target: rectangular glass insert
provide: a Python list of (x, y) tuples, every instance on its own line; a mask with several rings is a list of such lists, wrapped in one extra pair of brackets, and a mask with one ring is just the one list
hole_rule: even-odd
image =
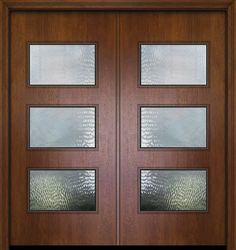
[(207, 211), (207, 170), (141, 170), (141, 187), (140, 210), (143, 211)]
[(95, 85), (96, 71), (95, 69), (96, 65), (96, 44), (83, 44), (77, 45), (71, 44), (65, 45), (53, 44), (43, 45), (45, 44), (37, 45), (31, 44), (29, 48), (30, 70), (30, 75), (29, 77), (30, 85)]
[(96, 123), (96, 107), (81, 107), (76, 106), (68, 107), (63, 106), (45, 107), (32, 107), (29, 108), (30, 132), (29, 146), (32, 148), (39, 148), (43, 147), (56, 148), (64, 147), (73, 148), (96, 148), (96, 133), (95, 129)]
[(68, 170), (60, 170), (29, 170), (29, 210), (32, 211), (96, 211), (96, 170), (78, 170), (74, 169)]
[(142, 44), (141, 47), (141, 70), (141, 85), (207, 85), (207, 45), (165, 45), (151, 44), (147, 45)]
[(207, 148), (207, 107), (156, 107), (141, 107), (141, 148), (180, 148), (184, 147), (185, 148), (189, 147), (198, 148)]

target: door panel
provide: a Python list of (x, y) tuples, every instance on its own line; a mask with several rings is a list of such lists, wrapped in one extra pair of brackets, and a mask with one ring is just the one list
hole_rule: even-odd
[[(105, 13), (47, 12), (13, 12), (11, 20), (11, 209), (11, 245), (69, 245), (92, 244), (116, 244), (116, 153), (115, 148), (116, 142), (115, 133), (116, 115), (114, 111), (116, 103), (115, 95), (116, 63), (116, 18), (114, 14)], [(94, 46), (90, 50), (84, 47), (88, 44), (91, 48), (91, 44), (96, 44), (96, 56)], [(42, 51), (42, 44), (47, 44), (47, 51)], [(84, 49), (76, 48), (76, 44), (82, 44)], [(31, 43), (35, 51), (28, 49)], [(88, 72), (87, 64), (93, 71)], [(69, 49), (64, 47), (65, 43), (69, 45)], [(93, 65), (96, 59), (96, 71)], [(79, 62), (72, 62), (79, 57)], [(96, 77), (96, 85), (92, 85)], [(79, 84), (75, 86), (67, 86), (71, 84)]]
[[(11, 245), (94, 245), (98, 244), (147, 245), (225, 245), (225, 237), (226, 197), (225, 164), (226, 160), (225, 115), (225, 49), (225, 12), (186, 12), (62, 12), (22, 12), (13, 11), (11, 15), (10, 77), (11, 85), (10, 100), (11, 176)], [(119, 196), (117, 201), (117, 181), (119, 177)], [(120, 137), (118, 152), (116, 135)], [(116, 166), (118, 157), (121, 166)], [(120, 106), (117, 114), (117, 101)], [(119, 88), (119, 100), (116, 92)]]
[[(120, 218), (120, 230), (121, 244), (195, 245), (225, 245), (225, 96), (225, 18), (223, 13), (217, 12), (158, 12), (156, 13), (121, 13), (120, 18), (120, 45), (121, 121), (120, 201), (121, 205)], [(197, 68), (196, 54), (201, 59), (200, 52), (190, 54), (181, 52), (176, 46), (182, 45), (203, 45), (207, 45), (207, 58), (206, 65), (207, 83), (204, 87), (204, 77), (197, 77), (199, 72), (204, 70), (201, 65)], [(144, 51), (140, 51), (142, 45), (163, 45), (176, 47), (172, 49), (166, 48), (162, 50), (158, 48)], [(207, 107), (206, 119), (191, 108)], [(207, 197), (207, 209), (203, 209), (205, 200), (204, 193)], [(182, 107), (189, 108), (191, 112), (183, 113)], [(196, 175), (202, 169), (203, 177)], [(204, 131), (206, 132), (207, 142), (204, 142)], [(195, 65), (191, 70), (191, 63)]]

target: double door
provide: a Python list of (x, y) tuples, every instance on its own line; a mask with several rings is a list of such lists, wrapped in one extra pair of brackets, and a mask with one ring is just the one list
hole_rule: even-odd
[(10, 31), (10, 90), (10, 137), (11, 219), (11, 245), (95, 245), (99, 244), (186, 245), (225, 245), (226, 190), (225, 93), (226, 86), (225, 73), (225, 17), (223, 12), (73, 12), (42, 12), (30, 12), (16, 11), (11, 14)]

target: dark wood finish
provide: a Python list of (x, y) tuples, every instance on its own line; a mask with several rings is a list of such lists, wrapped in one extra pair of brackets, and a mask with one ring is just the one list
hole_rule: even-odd
[[(225, 89), (225, 12), (183, 12), (175, 13), (159, 12), (157, 13), (124, 13), (120, 14), (120, 70), (121, 92), (121, 119), (120, 123), (121, 129), (120, 198), (121, 205), (120, 218), (120, 236), (121, 244), (195, 245), (225, 245), (225, 216), (226, 212), (225, 199)], [(137, 131), (139, 131), (137, 119), (137, 111), (138, 105), (203, 105), (209, 104), (210, 111), (209, 132), (209, 150), (137, 150)], [(140, 41), (153, 43), (158, 42), (209, 42), (209, 87), (160, 87), (139, 88), (137, 84), (138, 80), (138, 45)], [(209, 176), (209, 199), (208, 212), (190, 212), (176, 213), (162, 212), (142, 214), (138, 212), (138, 168), (207, 168)]]
[(116, 15), (117, 20), (116, 27), (116, 59), (117, 57), (116, 66), (116, 116), (116, 165), (116, 171), (117, 169), (116, 176), (116, 195), (117, 199), (116, 204), (116, 208), (117, 214), (116, 212), (117, 227), (117, 231), (116, 229), (117, 235), (117, 240), (116, 244), (119, 245), (120, 243), (120, 24), (119, 15)]
[[(0, 179), (1, 186), (0, 191), (0, 244), (1, 250), (3, 247), (3, 225), (2, 227), (3, 223), (2, 217), (3, 213), (3, 190), (2, 179), (3, 177), (2, 173), (2, 169), (1, 168)], [(1, 116), (0, 123), (0, 142), (1, 140), (0, 149), (0, 156), (2, 157), (3, 155), (3, 147), (2, 143), (3, 139), (3, 122), (2, 118), (3, 116), (2, 112), (3, 108), (3, 104), (1, 101), (0, 105), (0, 118)], [(1, 60), (0, 63), (0, 69), (1, 67), (0, 74), (0, 78), (1, 80), (3, 76), (2, 72), (3, 60)], [(4, 3), (0, 2), (0, 17), (3, 15), (3, 4)], [(0, 58), (2, 58), (2, 52), (3, 54), (2, 46), (2, 42), (0, 45)], [(0, 41), (2, 41), (3, 37), (2, 31), (1, 29), (0, 36)], [(3, 19), (1, 18), (0, 18), (0, 27), (4, 26), (3, 25), (2, 23)], [(2, 101), (3, 95), (2, 91), (1, 90), (0, 93), (1, 94), (0, 98)], [(1, 160), (1, 165), (2, 163), (2, 159)]]
[(233, 59), (231, 66), (232, 71), (230, 72), (232, 76), (232, 85), (231, 83), (232, 90), (232, 94), (230, 94), (234, 97), (231, 99), (234, 104), (232, 110), (229, 110), (231, 115), (232, 115), (233, 120), (231, 124), (229, 125), (231, 126), (233, 130), (232, 131), (233, 133), (229, 135), (231, 138), (232, 146), (229, 146), (228, 150), (231, 152), (232, 148), (234, 150), (230, 156), (234, 156), (231, 162), (230, 169), (232, 172), (231, 180), (229, 184), (228, 185), (231, 190), (232, 198), (232, 203), (230, 207), (230, 212), (231, 210), (230, 216), (228, 216), (228, 222), (231, 223), (232, 227), (232, 231), (229, 231), (229, 239), (232, 243), (232, 248), (229, 248), (229, 250), (235, 250), (236, 248), (236, 182), (236, 173), (235, 169), (236, 157), (236, 117), (235, 113), (236, 101), (236, 79), (235, 75), (236, 69), (236, 48), (235, 50), (236, 34), (235, 30), (236, 28), (236, 1), (234, 1), (233, 8), (232, 16), (233, 20), (231, 32), (232, 36), (233, 36), (231, 46), (232, 51)]
[(8, 37), (9, 11), (7, 7), (1, 2), (0, 8), (1, 12), (1, 33), (1, 62), (2, 66), (0, 72), (1, 77), (0, 78), (1, 86), (0, 90), (1, 110), (1, 119), (0, 117), (1, 125), (1, 158), (0, 187), (0, 196), (1, 200), (0, 215), (0, 231), (1, 235), (0, 244), (0, 249), (9, 249), (9, 215), (10, 217), (9, 208), (9, 154), (9, 90), (8, 86), (9, 78), (9, 70), (8, 66), (9, 61), (8, 54), (9, 42)]
[(232, 47), (233, 49), (233, 35), (231, 31), (233, 23), (233, 6), (230, 6), (228, 12), (228, 20), (227, 18), (228, 25), (227, 30), (228, 28), (227, 47), (227, 66), (228, 64), (227, 71), (228, 69), (227, 76), (227, 92), (228, 96), (227, 111), (228, 109), (227, 116), (228, 123), (227, 130), (228, 134), (227, 143), (227, 172), (226, 170), (227, 178), (227, 216), (227, 230), (226, 234), (227, 240), (227, 246), (229, 250), (234, 249), (234, 220), (233, 216), (234, 216), (232, 209), (233, 205), (233, 190), (231, 189), (234, 185), (233, 181), (232, 183), (234, 172), (232, 166), (234, 154), (233, 153), (234, 146), (233, 145), (233, 136), (234, 131), (233, 124), (234, 97), (233, 78), (232, 64), (234, 59), (232, 58), (234, 57)]
[[(228, 85), (228, 111), (228, 123), (227, 127), (228, 137), (227, 159), (228, 169), (227, 174), (228, 178), (227, 189), (228, 193), (227, 195), (228, 209), (227, 220), (228, 224), (227, 237), (227, 250), (236, 250), (236, 239), (235, 232), (236, 218), (235, 214), (236, 206), (236, 192), (235, 187), (236, 171), (234, 171), (236, 152), (236, 117), (234, 114), (234, 108), (236, 105), (236, 93), (234, 72), (236, 72), (236, 53), (235, 46), (236, 34), (235, 30), (236, 24), (236, 7), (235, 0), (179, 0), (178, 3), (174, 0), (148, 0), (144, 1), (140, 0), (135, 1), (131, 0), (125, 1), (122, 0), (115, 3), (111, 0), (104, 1), (94, 0), (66, 0), (62, 1), (50, 0), (1, 0), (0, 5), (0, 18), (1, 30), (0, 35), (4, 36), (0, 39), (2, 47), (2, 55), (0, 75), (2, 74), (0, 81), (1, 86), (0, 90), (1, 108), (0, 112), (1, 116), (0, 120), (2, 125), (1, 129), (2, 140), (1, 146), (1, 164), (0, 181), (1, 179), (0, 197), (2, 204), (0, 207), (0, 240), (0, 249), (5, 250), (9, 250), (8, 237), (8, 227), (9, 205), (8, 200), (10, 189), (8, 189), (8, 172), (9, 168), (8, 153), (8, 125), (9, 127), (8, 116), (9, 112), (8, 101), (9, 84), (8, 77), (8, 37), (9, 33), (8, 26), (8, 19), (11, 11), (16, 9), (23, 10), (54, 10), (58, 9), (63, 10), (65, 9), (70, 10), (106, 10), (113, 9), (120, 10), (124, 9), (141, 10), (158, 10), (162, 9), (167, 10), (213, 10), (224, 10), (228, 17), (227, 29), (228, 33), (228, 69), (227, 73)], [(119, 106), (117, 103), (117, 117), (119, 117)], [(119, 163), (119, 156), (117, 153), (117, 163)], [(117, 150), (121, 144), (117, 142)], [(119, 129), (119, 123), (117, 120), (117, 129)], [(119, 176), (117, 176), (117, 184), (119, 183)], [(117, 213), (117, 219), (119, 219), (119, 213)], [(116, 78), (119, 79), (119, 73)], [(117, 197), (117, 202), (119, 201), (119, 197)], [(119, 236), (119, 230), (116, 235)], [(120, 228), (118, 223), (117, 228)], [(119, 96), (117, 91), (117, 97)], [(118, 184), (117, 187), (119, 192)]]
[[(115, 244), (116, 240), (116, 118), (115, 113), (116, 101), (116, 16), (111, 13), (73, 13), (59, 12), (55, 13), (39, 12), (33, 13), (13, 12), (11, 16), (11, 138), (11, 245), (66, 245), (95, 244)], [(88, 88), (72, 87), (68, 88), (54, 87), (33, 88), (27, 87), (26, 68), (27, 63), (26, 48), (27, 42), (38, 42), (44, 42), (98, 42), (98, 75), (99, 85), (95, 88)], [(33, 105), (98, 105), (99, 111), (99, 127), (97, 132), (99, 139), (99, 145), (98, 150), (81, 150), (77, 149), (63, 150), (27, 150), (27, 122), (26, 109), (28, 104)], [(99, 193), (97, 193), (98, 203), (98, 213), (75, 212), (63, 213), (27, 213), (28, 196), (27, 191), (27, 170), (29, 168), (98, 168), (98, 177)]]
[(228, 134), (227, 153), (227, 177), (227, 198), (228, 210), (227, 217), (228, 225), (227, 232), (227, 244), (228, 250), (236, 250), (236, 236), (235, 232), (236, 228), (236, 218), (235, 214), (236, 210), (236, 188), (235, 184), (236, 176), (235, 166), (236, 158), (236, 117), (235, 113), (236, 101), (236, 80), (235, 76), (236, 68), (236, 52), (235, 48), (236, 34), (235, 30), (236, 26), (236, 17), (235, 19), (236, 11), (236, 1), (233, 1), (233, 4), (229, 7), (228, 12), (228, 60), (227, 64), (228, 66), (227, 70), (228, 90), (228, 108), (227, 106), (228, 122), (227, 130)]
[[(226, 247), (227, 246), (178, 246), (171, 246), (173, 247), (167, 246), (158, 246), (158, 250), (190, 250), (188, 249), (195, 250), (203, 250), (201, 249), (208, 250), (227, 250)], [(78, 246), (55, 246), (57, 247), (51, 246), (34, 246), (32, 249), (32, 246), (13, 246), (9, 248), (11, 249), (10, 250), (49, 250), (78, 250)]]
[[(214, 9), (227, 9), (233, 0), (206, 0), (208, 1), (200, 0), (146, 0), (117, 0), (119, 1), (107, 0), (102, 1), (96, 0), (70, 0), (58, 1), (54, 0), (50, 2), (50, 9), (86, 9), (96, 9), (105, 10), (103, 9), (112, 10), (140, 10), (169, 9), (167, 10), (174, 9), (207, 9), (205, 8)], [(11, 8), (16, 9), (49, 9), (48, 0), (2, 0)]]
[[(2, 221), (3, 215), (3, 188), (4, 188), (2, 184), (3, 174), (2, 176), (3, 170), (1, 167), (0, 180), (1, 185), (0, 192), (0, 246), (2, 250), (3, 248), (3, 219)], [(2, 110), (3, 112), (3, 104), (1, 101), (0, 105), (0, 142), (1, 140), (0, 149), (1, 163), (2, 165), (3, 147), (3, 142), (2, 144), (3, 138), (3, 118), (2, 120), (3, 115)], [(3, 18), (2, 20), (3, 10), (3, 4), (4, 3), (0, 2), (0, 26), (2, 29), (3, 26), (3, 22), (2, 24)], [(2, 72), (3, 64), (3, 60), (1, 60), (0, 63), (0, 78), (1, 80), (3, 76)], [(3, 51), (2, 48), (3, 44), (1, 42), (0, 44), (0, 58), (2, 58)], [(2, 30), (1, 30), (0, 35), (0, 41), (2, 41), (3, 37), (3, 33)], [(3, 92), (1, 90), (0, 92), (0, 98), (2, 101), (3, 96)], [(1, 83), (2, 85), (2, 82)]]

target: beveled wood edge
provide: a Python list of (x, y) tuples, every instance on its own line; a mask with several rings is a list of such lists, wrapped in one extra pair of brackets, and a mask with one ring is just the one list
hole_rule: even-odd
[(1, 0), (10, 10), (53, 10), (51, 9), (58, 10), (108, 10), (169, 10), (173, 9), (180, 10), (184, 10), (209, 9), (226, 9), (236, 0), (145, 0), (118, 0), (120, 1), (112, 0), (105, 0), (101, 1), (97, 0), (51, 0)]
[[(2, 121), (3, 115), (2, 117), (3, 102), (1, 101), (0, 103), (0, 112), (1, 116), (0, 121), (0, 131), (1, 129), (0, 136), (0, 142), (1, 140), (0, 149), (0, 157), (1, 161), (0, 166), (0, 204), (0, 249), (3, 249), (3, 244), (2, 246), (3, 238), (3, 228), (4, 228), (2, 219), (3, 211), (2, 212), (3, 204), (3, 199), (2, 194), (3, 196), (2, 190), (3, 186), (1, 185), (2, 181), (2, 159), (3, 153), (2, 148), (3, 144), (2, 135), (3, 128), (2, 125), (3, 125)], [(2, 42), (0, 44), (0, 59), (1, 57), (0, 64), (0, 79), (1, 84), (0, 93), (0, 101), (1, 99), (2, 101), (2, 90), (1, 92), (2, 86), (2, 75), (3, 77), (2, 70), (2, 62), (3, 64), (2, 55)], [(2, 24), (3, 4), (4, 3), (0, 2), (0, 18), (1, 16), (0, 22), (1, 28), (0, 37), (0, 41), (2, 41), (2, 35), (3, 35), (2, 28), (3, 25)]]
[(8, 109), (9, 111), (8, 103), (9, 105), (8, 98), (8, 78), (9, 74), (8, 65), (8, 28), (9, 10), (4, 2), (0, 2), (0, 21), (1, 25), (0, 40), (1, 59), (0, 68), (0, 82), (1, 86), (0, 91), (0, 98), (1, 102), (0, 107), (0, 126), (1, 130), (0, 137), (1, 141), (0, 152), (1, 165), (0, 178), (0, 197), (1, 201), (0, 214), (0, 232), (1, 236), (0, 247), (1, 250), (8, 250), (9, 248), (9, 200), (9, 132), (8, 128), (9, 122), (9, 116)]
[(120, 119), (121, 115), (120, 112), (121, 108), (120, 103), (120, 92), (121, 94), (120, 85), (120, 34), (120, 16), (116, 14), (116, 67), (116, 117), (116, 245), (120, 245), (120, 192), (120, 163), (121, 159), (120, 150), (120, 140), (121, 140), (120, 136), (121, 132), (120, 125)]
[(236, 40), (236, 0), (179, 0), (177, 4), (175, 0), (138, 0), (134, 1), (130, 0), (126, 1), (122, 0), (118, 2), (110, 0), (105, 1), (93, 0), (82, 1), (80, 0), (62, 0), (62, 2), (46, 0), (0, 0), (0, 24), (1, 28), (0, 37), (0, 55), (1, 59), (0, 66), (0, 100), (2, 100), (0, 104), (0, 138), (1, 142), (0, 147), (0, 162), (1, 160), (0, 170), (0, 250), (9, 250), (10, 242), (10, 229), (9, 220), (10, 216), (9, 189), (9, 136), (9, 102), (8, 98), (9, 88), (8, 84), (9, 80), (9, 55), (8, 50), (9, 34), (8, 27), (10, 12), (12, 10), (104, 10), (195, 10), (225, 10), (227, 14), (227, 37), (228, 41), (227, 60), (227, 102), (227, 119), (228, 123), (227, 130), (227, 167), (226, 174), (228, 183), (227, 186), (227, 228), (226, 237), (228, 250), (236, 250), (236, 237), (235, 233), (236, 219), (236, 192), (234, 183), (236, 179), (236, 172), (234, 169), (236, 158), (236, 115), (234, 115), (236, 104), (236, 79), (234, 75), (236, 71), (236, 51), (234, 43)]
[(232, 5), (228, 9), (227, 31), (228, 37), (227, 36), (228, 42), (227, 69), (227, 92), (228, 101), (227, 106), (228, 112), (227, 120), (228, 118), (227, 135), (228, 135), (227, 142), (227, 205), (227, 216), (226, 214), (227, 222), (227, 235), (226, 235), (228, 250), (236, 250), (236, 236), (235, 232), (236, 218), (235, 214), (236, 212), (236, 198), (235, 200), (236, 192), (235, 187), (236, 173), (235, 169), (236, 153), (236, 117), (235, 113), (236, 101), (236, 80), (235, 76), (236, 68), (236, 52), (234, 44), (236, 40), (236, 34), (235, 30), (236, 26), (236, 1), (233, 1)]

